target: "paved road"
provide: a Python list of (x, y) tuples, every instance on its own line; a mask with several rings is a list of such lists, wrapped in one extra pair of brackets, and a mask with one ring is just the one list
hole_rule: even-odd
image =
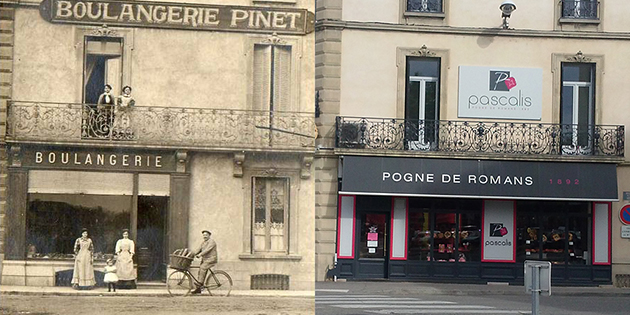
[[(361, 281), (342, 283), (318, 283), (316, 291), (316, 315), (430, 314), (531, 314), (531, 295), (526, 294), (522, 286), (432, 284), (428, 283), (376, 282)], [(539, 315), (599, 315), (606, 314), (613, 315), (630, 314), (630, 289), (592, 287), (588, 288), (577, 288), (552, 288), (552, 296), (540, 296)]]
[(200, 296), (172, 298), (168, 297), (111, 296), (74, 296), (32, 295), (0, 295), (0, 314), (7, 315), (98, 315), (105, 314), (123, 315), (127, 314), (140, 315), (194, 314), (245, 315), (314, 315), (314, 298), (272, 297), (252, 297), (248, 296), (232, 297), (220, 297)]

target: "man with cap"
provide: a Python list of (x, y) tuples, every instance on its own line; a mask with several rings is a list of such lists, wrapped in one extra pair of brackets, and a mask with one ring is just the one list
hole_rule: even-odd
[(211, 237), (211, 232), (208, 230), (202, 230), (203, 241), (196, 250), (192, 251), (197, 257), (201, 258), (201, 262), (197, 280), (202, 283), (195, 283), (197, 288), (191, 292), (194, 294), (201, 293), (201, 287), (206, 277), (208, 270), (215, 266), (217, 262), (217, 246), (215, 241)]

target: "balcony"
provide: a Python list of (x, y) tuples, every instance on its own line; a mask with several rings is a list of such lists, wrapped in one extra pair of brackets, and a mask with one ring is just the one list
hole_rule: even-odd
[(575, 19), (594, 20), (598, 20), (598, 8), (599, 2), (591, 0), (562, 0), (562, 19)]
[(462, 155), (478, 157), (504, 156), (548, 159), (552, 156), (566, 156), (573, 160), (577, 157), (589, 158), (599, 161), (623, 161), (624, 153), (624, 126), (572, 125), (528, 123), (409, 120), (349, 117), (336, 117), (336, 149), (390, 152), (422, 152), (422, 154), (449, 155)]
[(309, 113), (193, 108), (153, 107), (134, 106), (125, 110), (101, 106), (84, 104), (46, 103), (13, 101), (9, 103), (7, 123), (7, 142), (68, 144), (100, 146), (174, 148), (232, 150), (297, 151), (310, 152), (314, 150), (316, 131), (313, 113)]

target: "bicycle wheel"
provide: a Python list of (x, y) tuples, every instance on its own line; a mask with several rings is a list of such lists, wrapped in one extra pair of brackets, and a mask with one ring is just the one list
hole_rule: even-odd
[(210, 273), (210, 274), (206, 279), (205, 286), (208, 292), (212, 296), (229, 296), (233, 283), (231, 277), (224, 271), (217, 270)]
[(180, 270), (176, 270), (170, 274), (167, 280), (167, 290), (171, 296), (185, 296), (189, 294), (193, 288), (192, 280), (189, 274)]

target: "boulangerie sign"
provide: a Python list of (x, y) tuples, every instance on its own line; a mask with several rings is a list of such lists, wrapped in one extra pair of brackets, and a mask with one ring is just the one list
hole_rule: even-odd
[(101, 1), (63, 0), (43, 0), (40, 5), (40, 15), (46, 20), (53, 23), (60, 23), (83, 24), (101, 26), (105, 24), (113, 26), (163, 28), (214, 31), (225, 31), (288, 34), (304, 35), (313, 31), (315, 18), (313, 13), (304, 9), (248, 6), (224, 6), (220, 5), (171, 2), (125, 1), (107, 0)]
[(540, 120), (542, 113), (542, 69), (538, 68), (487, 67), (467, 66), (459, 66), (459, 86), (458, 117), (463, 118), (519, 119), (534, 120)]

